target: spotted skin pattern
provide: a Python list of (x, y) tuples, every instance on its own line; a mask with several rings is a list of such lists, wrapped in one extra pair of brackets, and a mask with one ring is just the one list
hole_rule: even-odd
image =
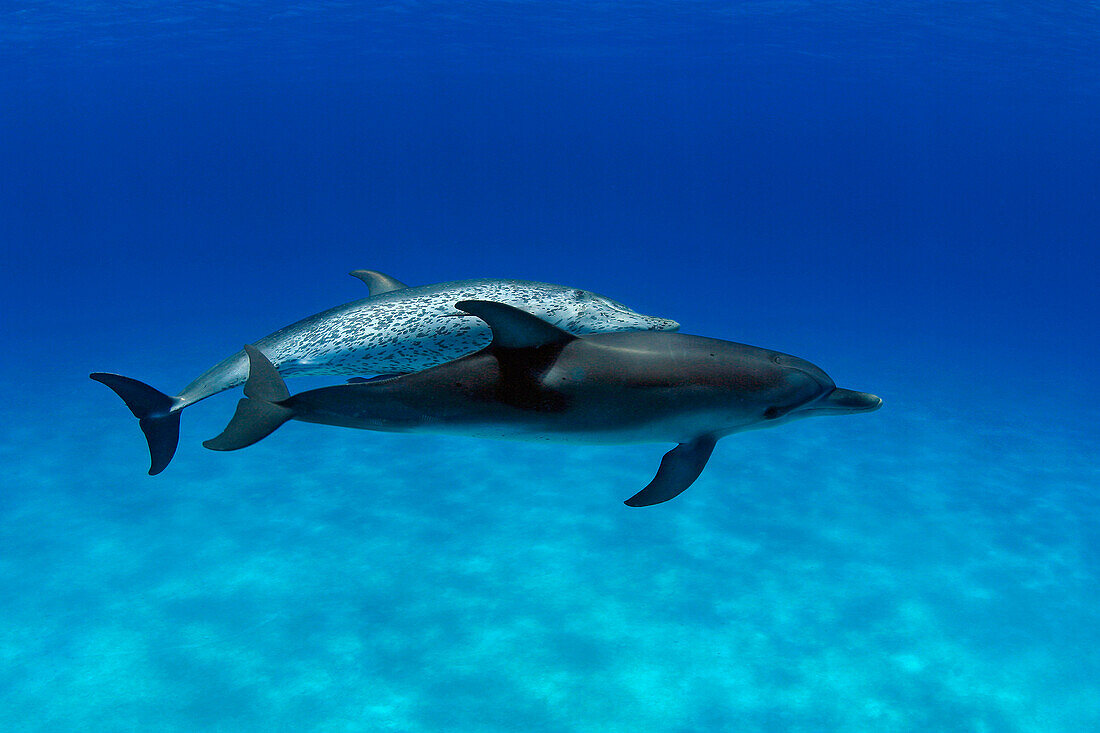
[[(284, 376), (325, 375), (357, 376), (417, 371), (465, 356), (487, 346), (492, 338), (486, 322), (455, 310), (454, 303), (466, 300), (487, 300), (516, 306), (576, 335), (607, 332), (648, 330), (673, 331), (679, 327), (675, 321), (638, 314), (619, 302), (591, 292), (557, 285), (516, 280), (472, 279), (401, 289), (354, 301), (310, 316), (254, 343)], [(173, 411), (246, 382), (249, 360), (242, 350), (219, 363), (193, 381), (174, 401)]]

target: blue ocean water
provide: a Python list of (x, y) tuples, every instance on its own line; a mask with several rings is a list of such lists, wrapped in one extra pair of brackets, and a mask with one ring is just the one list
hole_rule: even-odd
[[(1100, 11), (1094, 3), (826, 2), (319, 2), (78, 3), (57, 1), (0, 5), (0, 387), (4, 397), (0, 436), (0, 729), (26, 731), (1086, 731), (1100, 728), (1100, 513), (1097, 250), (1100, 235)], [(778, 349), (819, 363), (841, 385), (882, 395), (886, 406), (875, 414), (793, 424), (723, 439), (698, 483), (675, 501), (641, 510), (620, 503), (648, 482), (667, 446), (539, 445), (362, 432), (293, 423), (249, 450), (218, 455), (200, 446), (229, 420), (238, 394), (221, 395), (186, 411), (178, 456), (163, 475), (148, 477), (145, 443), (125, 406), (86, 374), (114, 370), (172, 392), (233, 350), (301, 317), (366, 294), (345, 271), (377, 268), (413, 285), (470, 277), (515, 277), (589, 288), (702, 334)]]

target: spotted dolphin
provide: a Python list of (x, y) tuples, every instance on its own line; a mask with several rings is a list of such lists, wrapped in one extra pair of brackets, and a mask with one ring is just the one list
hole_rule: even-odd
[[(471, 279), (412, 287), (377, 271), (357, 270), (350, 273), (368, 285), (371, 296), (328, 309), (276, 331), (253, 344), (284, 375), (340, 375), (357, 377), (413, 372), (453, 360), (485, 347), (491, 340), (489, 328), (480, 320), (463, 317), (453, 306), (456, 301), (472, 299), (497, 301), (525, 308), (572, 334), (638, 330), (678, 330), (676, 321), (643, 315), (612, 299), (581, 289), (545, 283), (502, 279)], [(178, 444), (180, 413), (186, 406), (246, 382), (250, 359), (240, 350), (204, 372), (174, 398), (134, 379), (111, 373), (92, 373), (91, 378), (115, 390), (138, 419), (148, 443), (151, 459), (150, 474), (161, 473), (171, 460)]]
[(203, 443), (213, 450), (234, 450), (253, 444), (290, 420), (380, 431), (449, 433), (486, 438), (617, 444), (624, 443), (671, 442), (679, 444), (665, 455), (652, 482), (625, 502), (630, 506), (647, 506), (672, 499), (691, 485), (703, 469), (718, 439), (732, 433), (773, 426), (810, 416), (849, 414), (877, 410), (883, 402), (874, 395), (838, 388), (823, 370), (800, 358), (757, 347), (691, 335), (655, 332), (605, 333), (579, 337), (522, 310), (500, 303), (467, 300), (456, 307), (486, 322), (494, 335), (490, 345), (473, 354), (423, 371), (368, 383), (321, 388), (290, 395), (279, 375), (258, 349), (246, 346), (251, 372), (234, 416), (222, 434)]

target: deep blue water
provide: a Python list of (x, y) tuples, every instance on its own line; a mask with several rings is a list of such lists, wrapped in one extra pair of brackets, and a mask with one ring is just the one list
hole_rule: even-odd
[[(1100, 9), (1089, 3), (885, 2), (359, 3), (0, 3), (0, 387), (5, 392), (0, 434), (0, 728), (7, 730), (669, 731), (1057, 731), (1100, 730), (1100, 471), (1097, 467), (1100, 338)], [(199, 446), (227, 422), (235, 393), (188, 410), (176, 461), (153, 479), (135, 421), (111, 393), (86, 379), (89, 371), (118, 371), (172, 392), (231, 351), (301, 317), (365, 294), (346, 271), (377, 268), (414, 285), (484, 275), (582, 286), (683, 324), (683, 330), (783, 350), (817, 362), (842, 385), (882, 395), (887, 405), (877, 414), (796, 424), (722, 440), (702, 478), (676, 501), (639, 511), (620, 504), (650, 479), (666, 446), (549, 446), (379, 434), (295, 424), (245, 452), (217, 455)]]

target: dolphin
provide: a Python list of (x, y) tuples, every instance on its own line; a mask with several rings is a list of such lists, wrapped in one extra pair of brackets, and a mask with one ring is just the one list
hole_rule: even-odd
[(290, 395), (278, 373), (257, 348), (246, 346), (251, 371), (236, 412), (224, 432), (203, 444), (212, 450), (237, 450), (265, 437), (289, 420), (388, 432), (429, 432), (501, 439), (617, 444), (624, 443), (673, 442), (679, 444), (665, 455), (653, 481), (624, 503), (635, 508), (669, 501), (690, 486), (704, 469), (717, 440), (729, 434), (782, 424), (810, 416), (850, 414), (877, 410), (883, 401), (875, 395), (838, 388), (823, 370), (801, 358), (757, 347), (704, 337), (664, 332), (603, 333), (580, 337), (518, 308), (497, 302), (463, 301), (456, 308), (485, 322), (492, 331), (492, 343), (474, 354), (415, 373), (364, 383), (327, 387)]
[[(375, 270), (357, 270), (349, 273), (367, 284), (371, 296), (331, 308), (280, 329), (253, 344), (284, 375), (355, 375), (355, 381), (363, 381), (362, 374), (382, 375), (413, 372), (453, 360), (486, 347), (492, 338), (485, 323), (467, 318), (453, 308), (454, 301), (470, 299), (489, 300), (521, 306), (573, 334), (636, 330), (678, 330), (676, 321), (643, 315), (612, 299), (585, 290), (547, 283), (502, 279), (470, 279), (413, 287)], [(138, 380), (111, 373), (93, 373), (89, 376), (116, 391), (136, 417), (147, 440), (151, 459), (150, 476), (165, 470), (178, 445), (180, 412), (194, 403), (244, 383), (249, 373), (249, 357), (241, 350), (202, 373), (176, 396), (169, 396)]]

